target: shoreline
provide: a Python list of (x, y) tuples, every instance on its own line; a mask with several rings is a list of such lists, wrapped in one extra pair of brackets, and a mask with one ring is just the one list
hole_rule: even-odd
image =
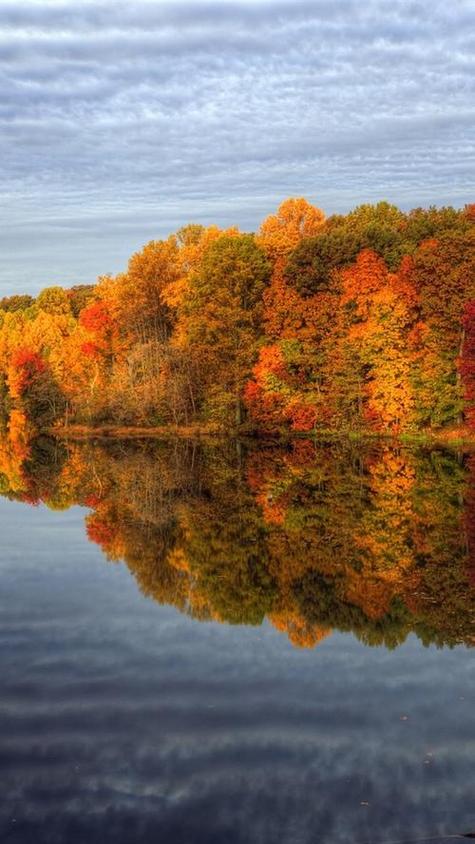
[(402, 445), (427, 445), (453, 447), (475, 447), (475, 433), (462, 428), (437, 431), (395, 433), (351, 431), (328, 431), (324, 430), (304, 432), (250, 429), (244, 426), (238, 429), (224, 429), (217, 426), (196, 425), (182, 426), (130, 426), (105, 424), (96, 426), (78, 425), (61, 426), (44, 429), (40, 433), (65, 439), (78, 440), (103, 439), (218, 439), (222, 440), (240, 438), (252, 439), (258, 441), (277, 441), (282, 442), (303, 439), (324, 442), (350, 441), (355, 443), (373, 441), (393, 442)]

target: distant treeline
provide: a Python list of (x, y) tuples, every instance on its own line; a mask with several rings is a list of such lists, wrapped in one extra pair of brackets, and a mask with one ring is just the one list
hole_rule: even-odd
[(165, 240), (153, 241), (131, 257), (126, 273), (99, 278), (97, 285), (47, 288), (37, 297), (17, 295), (0, 300), (0, 401), (4, 426), (38, 428), (76, 424), (95, 426), (106, 423), (147, 426), (195, 424), (228, 429), (245, 425), (252, 430), (417, 431), (475, 425), (475, 206), (419, 209), (406, 213), (387, 203), (360, 206), (347, 215), (328, 216), (303, 199), (289, 199), (252, 234), (190, 224)]

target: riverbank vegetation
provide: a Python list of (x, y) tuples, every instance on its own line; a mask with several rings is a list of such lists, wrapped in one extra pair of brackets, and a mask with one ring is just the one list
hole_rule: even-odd
[(100, 277), (96, 285), (45, 288), (36, 298), (18, 294), (0, 300), (0, 423), (13, 434), (26, 426), (30, 433), (43, 429), (140, 428), (265, 432), (343, 432), (401, 434), (462, 431), (465, 438), (473, 436), (475, 417), (475, 207), (417, 209), (406, 214), (388, 203), (362, 206), (348, 214), (329, 217), (303, 199), (289, 199), (252, 234), (191, 224), (164, 240), (152, 241), (131, 257), (125, 273)]

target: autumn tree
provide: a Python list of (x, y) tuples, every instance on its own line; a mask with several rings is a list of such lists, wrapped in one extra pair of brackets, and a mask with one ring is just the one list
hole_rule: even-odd
[(58, 286), (46, 288), (37, 296), (36, 303), (39, 310), (43, 311), (51, 315), (68, 315), (71, 311), (70, 301), (66, 290)]
[(271, 260), (275, 261), (288, 255), (302, 239), (310, 237), (315, 234), (322, 227), (325, 217), (323, 212), (303, 198), (289, 198), (281, 203), (275, 215), (268, 216), (261, 225), (258, 234), (258, 242)]
[(8, 312), (23, 311), (29, 308), (35, 301), (33, 297), (27, 294), (15, 294), (15, 295), (3, 297), (0, 300), (0, 310)]
[(16, 350), (11, 360), (8, 378), (9, 393), (16, 409), (24, 413), (33, 426), (40, 428), (52, 424), (61, 413), (63, 408), (64, 400), (60, 390), (53, 377), (51, 371), (43, 358), (33, 349), (26, 347), (21, 347)]
[(76, 285), (66, 291), (69, 298), (71, 311), (76, 320), (79, 316), (81, 311), (96, 298), (96, 289), (94, 284), (83, 284), (81, 285)]
[(239, 424), (242, 420), (242, 392), (257, 352), (261, 331), (262, 295), (269, 280), (270, 270), (266, 257), (251, 235), (224, 236), (215, 241), (203, 256), (199, 269), (190, 280), (190, 289), (185, 302), (186, 324), (186, 342), (188, 353), (199, 361), (201, 382), (206, 411), (210, 418), (218, 418)]
[(473, 226), (467, 231), (461, 233), (457, 231), (445, 233), (438, 238), (424, 241), (414, 254), (408, 269), (408, 276), (419, 297), (423, 340), (423, 347), (415, 374), (417, 386), (418, 423), (433, 427), (459, 424), (462, 418), (464, 399), (460, 373), (457, 364), (461, 354), (464, 337), (463, 315), (466, 304), (475, 297), (475, 230)]
[(458, 366), (462, 382), (465, 404), (464, 410), (466, 422), (471, 429), (475, 429), (475, 300), (471, 300), (465, 304), (462, 320), (463, 332), (463, 339), (460, 358)]

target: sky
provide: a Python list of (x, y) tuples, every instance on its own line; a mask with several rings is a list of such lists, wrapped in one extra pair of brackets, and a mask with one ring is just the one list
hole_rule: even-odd
[(123, 270), (130, 255), (150, 239), (162, 238), (188, 222), (235, 224), (251, 231), (288, 196), (304, 196), (329, 213), (347, 211), (359, 204), (386, 199), (406, 209), (429, 204), (462, 206), (474, 200), (474, 134), (475, 6), (473, 0), (211, 0), (135, 0), (131, 2), (0, 0), (0, 294), (35, 292), (48, 285), (91, 283), (101, 274)]

